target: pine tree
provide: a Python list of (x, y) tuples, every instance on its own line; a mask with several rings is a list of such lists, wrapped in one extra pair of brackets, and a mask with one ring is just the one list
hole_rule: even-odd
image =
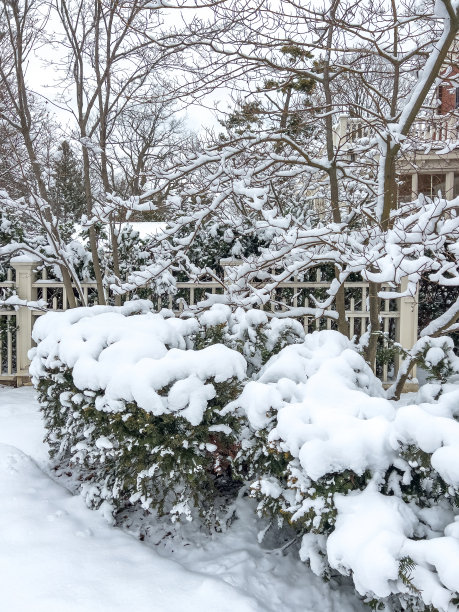
[(59, 147), (59, 155), (55, 161), (52, 168), (54, 183), (50, 190), (51, 204), (55, 214), (58, 218), (64, 221), (76, 221), (85, 211), (85, 195), (81, 169), (80, 164), (67, 141), (63, 141)]

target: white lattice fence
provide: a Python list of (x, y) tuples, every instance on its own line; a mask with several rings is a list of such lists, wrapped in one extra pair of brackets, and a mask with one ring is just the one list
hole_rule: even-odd
[[(1, 363), (0, 380), (21, 383), (28, 378), (28, 362), (27, 353), (32, 345), (31, 335), (34, 319), (44, 313), (21, 306), (17, 310), (0, 309), (0, 347)], [(301, 310), (313, 305), (310, 301), (310, 294), (323, 295), (330, 283), (321, 280), (319, 272), (314, 282), (294, 279), (281, 283), (273, 295), (267, 314), (275, 317), (294, 316), (302, 321), (306, 332), (322, 329), (333, 329), (337, 325), (330, 317), (315, 318)], [(20, 298), (29, 302), (41, 299), (47, 302), (49, 310), (60, 311), (69, 308), (65, 287), (62, 282), (47, 278), (45, 270), (38, 279), (35, 270), (41, 262), (32, 261), (19, 257), (13, 259), (6, 281), (0, 283), (0, 288), (14, 290)], [(411, 348), (417, 338), (417, 302), (410, 297), (394, 300), (383, 300), (381, 309), (382, 329), (393, 339), (399, 341), (404, 348)], [(146, 294), (155, 304), (157, 309), (166, 308), (179, 312), (183, 309), (184, 302), (190, 306), (195, 305), (209, 294), (223, 293), (222, 286), (215, 281), (198, 283), (177, 282), (177, 295), (159, 298), (145, 290)], [(368, 299), (368, 282), (355, 282), (345, 284), (346, 312), (349, 323), (351, 336), (360, 336), (366, 329), (369, 322)], [(89, 304), (97, 304), (96, 283), (82, 283), (85, 298)], [(392, 363), (383, 363), (380, 368), (380, 375), (385, 382), (397, 371), (397, 360)], [(290, 312), (290, 308), (297, 309)]]

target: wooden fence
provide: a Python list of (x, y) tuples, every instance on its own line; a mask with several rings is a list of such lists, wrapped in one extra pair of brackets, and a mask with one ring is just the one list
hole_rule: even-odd
[[(0, 381), (20, 385), (29, 380), (29, 362), (27, 354), (32, 345), (31, 335), (34, 321), (45, 312), (22, 306), (11, 308), (3, 306), (0, 310)], [(60, 311), (68, 309), (66, 291), (62, 282), (47, 278), (44, 271), (37, 276), (36, 269), (41, 262), (31, 261), (25, 257), (12, 258), (6, 281), (0, 283), (0, 288), (14, 290), (19, 299), (29, 302), (44, 300), (48, 306), (48, 310)], [(406, 297), (392, 300), (382, 300), (381, 316), (383, 332), (407, 349), (411, 348), (417, 339), (417, 318), (418, 314), (417, 299)], [(295, 308), (310, 307), (310, 294), (321, 295), (329, 286), (329, 282), (322, 281), (319, 272), (314, 281), (301, 282), (295, 279), (281, 283), (276, 291), (267, 314), (271, 316), (287, 316), (288, 305)], [(190, 307), (205, 298), (206, 294), (222, 293), (222, 287), (217, 281), (199, 283), (177, 282), (177, 294), (161, 299), (152, 294), (148, 296), (158, 310), (165, 307), (180, 312), (183, 299)], [(362, 282), (345, 283), (346, 304), (351, 336), (364, 334), (369, 321), (368, 302), (368, 283)], [(336, 324), (331, 318), (316, 319), (311, 315), (302, 315), (298, 317), (302, 322), (306, 332), (322, 329), (334, 329)], [(395, 376), (398, 366), (398, 358), (381, 361), (378, 373), (385, 383)], [(88, 302), (95, 305), (97, 292), (95, 282), (81, 283)]]

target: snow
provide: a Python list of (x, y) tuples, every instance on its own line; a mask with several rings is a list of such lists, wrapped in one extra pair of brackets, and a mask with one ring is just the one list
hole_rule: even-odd
[(141, 239), (149, 238), (164, 231), (167, 226), (167, 222), (129, 222), (129, 224), (133, 229), (133, 230), (138, 232)]
[(370, 591), (379, 597), (387, 597), (392, 591), (390, 583), (397, 580), (399, 566), (397, 558), (401, 547), (407, 536), (413, 535), (416, 518), (414, 514), (399, 498), (384, 496), (370, 486), (362, 493), (352, 493), (346, 496), (336, 495), (336, 502), (338, 513), (335, 529), (327, 541), (327, 551), (331, 566), (348, 572), (352, 570), (357, 590), (363, 595)]
[(455, 447), (443, 446), (445, 447), (438, 448), (433, 454), (431, 460), (432, 467), (441, 475), (445, 482), (457, 487), (459, 486), (459, 448)]
[(126, 534), (107, 525), (99, 516), (83, 507), (82, 500), (72, 496), (42, 473), (32, 459), (16, 448), (1, 444), (0, 449), (0, 481), (2, 489), (2, 520), (0, 530), (1, 548), (9, 553), (1, 555), (0, 564), (2, 588), (0, 594), (1, 608), (11, 612), (28, 610), (52, 612), (91, 610), (110, 611), (132, 609), (139, 611), (151, 610), (152, 603), (160, 611), (201, 610), (211, 603), (217, 609), (230, 612), (235, 607), (246, 612), (261, 609), (251, 597), (243, 595), (220, 581), (188, 572), (175, 563), (160, 558), (146, 547), (141, 546)]
[(201, 422), (208, 402), (215, 397), (216, 393), (215, 389), (212, 385), (203, 383), (196, 375), (192, 374), (186, 378), (175, 382), (168, 395), (169, 410), (173, 412), (181, 411), (182, 416), (195, 426)]
[(425, 359), (427, 364), (432, 366), (436, 366), (443, 358), (444, 360), (445, 355), (444, 351), (439, 347), (431, 347), (427, 352)]
[[(132, 302), (122, 307), (81, 308), (63, 313), (50, 313), (39, 320), (34, 328), (33, 336), (39, 345), (32, 352), (33, 357), (31, 372), (36, 380), (44, 372), (43, 368), (61, 366), (72, 369), (74, 385), (81, 390), (104, 391), (97, 398), (97, 408), (113, 412), (122, 409), (123, 403), (135, 401), (139, 407), (155, 415), (179, 411), (193, 425), (200, 424), (208, 401), (216, 396), (213, 384), (203, 384), (211, 378), (216, 383), (223, 382), (234, 377), (241, 380), (246, 376), (246, 362), (241, 354), (223, 345), (212, 345), (198, 351), (187, 350), (187, 339), (197, 328), (197, 321), (193, 319), (166, 318), (161, 314), (148, 312), (149, 303)], [(172, 384), (166, 401), (158, 392)], [(141, 313), (134, 316), (126, 316), (134, 311)]]
[[(357, 590), (363, 594), (371, 592), (380, 597), (386, 597), (396, 590), (403, 590), (403, 585), (399, 579), (399, 559), (408, 557), (418, 564), (411, 572), (411, 581), (416, 588), (422, 591), (423, 599), (427, 605), (434, 605), (437, 609), (451, 611), (457, 609), (450, 601), (451, 595), (442, 584), (452, 591), (458, 591), (458, 581), (457, 564), (451, 560), (459, 558), (459, 541), (453, 537), (440, 537), (433, 540), (412, 540), (417, 522), (415, 512), (398, 497), (382, 495), (370, 484), (365, 491), (337, 497), (336, 501), (339, 512), (335, 530), (328, 539), (327, 551), (332, 567), (352, 572)], [(428, 567), (435, 567), (441, 582), (433, 577), (428, 571)]]
[(46, 310), (47, 306), (47, 302), (44, 300), (33, 301), (29, 301), (21, 299), (15, 294), (9, 297), (5, 300), (0, 300), (0, 307), (11, 307), (17, 311), (20, 306), (24, 306), (33, 310)]
[(274, 612), (280, 609), (286, 612), (363, 612), (364, 608), (347, 589), (327, 585), (311, 574), (299, 560), (283, 556), (282, 550), (265, 550), (258, 544), (255, 514), (246, 501), (241, 500), (238, 509), (239, 518), (232, 529), (214, 536), (194, 534), (202, 539), (192, 548), (187, 538), (167, 539), (155, 533), (149, 545), (108, 524), (99, 513), (87, 509), (81, 497), (71, 495), (47, 470), (47, 450), (42, 441), (44, 433), (33, 390), (29, 388), (14, 389), (0, 388), (0, 485), (2, 492), (0, 511), (0, 609), (10, 612), (82, 612), (123, 612), (127, 610), (165, 612), (214, 610), (218, 612)]
[(14, 264), (15, 263), (38, 263), (42, 261), (39, 257), (33, 254), (29, 253), (25, 254), (19, 255), (13, 257), (10, 259), (10, 263)]

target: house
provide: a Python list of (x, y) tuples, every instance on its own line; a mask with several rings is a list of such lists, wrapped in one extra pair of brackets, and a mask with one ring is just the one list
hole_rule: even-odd
[[(438, 111), (425, 114), (416, 121), (403, 147), (397, 164), (398, 176), (398, 197), (400, 202), (412, 201), (421, 193), (429, 197), (434, 197), (440, 192), (447, 200), (459, 196), (459, 67), (448, 68), (448, 78), (434, 92), (432, 107)], [(375, 129), (367, 119), (341, 116), (335, 127), (335, 147), (341, 147), (349, 156), (349, 161), (353, 161), (356, 150), (367, 142), (375, 134)]]

